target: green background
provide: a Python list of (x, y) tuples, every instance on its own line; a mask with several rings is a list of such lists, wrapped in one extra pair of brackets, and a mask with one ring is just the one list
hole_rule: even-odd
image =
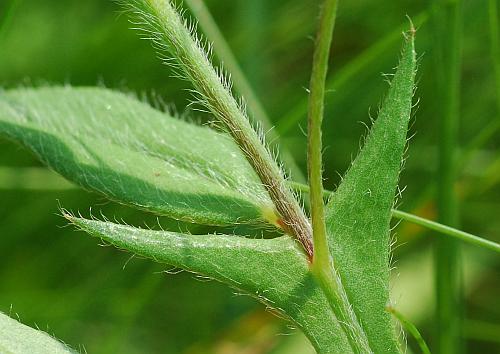
[[(103, 215), (138, 226), (145, 225), (202, 232), (203, 228), (145, 214), (108, 201), (102, 197), (61, 183), (54, 174), (25, 168), (41, 166), (30, 153), (11, 143), (0, 139), (0, 310), (53, 334), (75, 348), (93, 353), (303, 353), (312, 350), (302, 335), (253, 300), (215, 282), (180, 273), (165, 266), (107, 247), (98, 247), (96, 240), (73, 230), (59, 214), (59, 206), (86, 214)], [(51, 84), (69, 84), (77, 86), (104, 86), (135, 92), (152, 100), (162, 100), (181, 113), (190, 101), (189, 84), (172, 77), (172, 71), (158, 61), (148, 42), (139, 40), (113, 1), (1, 0), (0, 5), (0, 86), (7, 88)], [(432, 12), (430, 1), (361, 1), (340, 1), (330, 66), (330, 78), (338, 82), (328, 93), (324, 129), (325, 186), (332, 190), (355, 155), (365, 133), (370, 114), (374, 117), (387, 86), (381, 73), (393, 73), (402, 43), (398, 35), (407, 23), (406, 14), (417, 22)], [(305, 115), (301, 104), (306, 98), (319, 1), (212, 0), (206, 2), (281, 136), (281, 144), (292, 152), (302, 170), (306, 172)], [(460, 129), (460, 157), (467, 157), (455, 187), (460, 203), (461, 229), (500, 242), (498, 127), (500, 122), (489, 35), (487, 1), (465, 1), (462, 67)], [(413, 136), (400, 186), (405, 188), (399, 208), (430, 218), (436, 218), (435, 203), (439, 108), (442, 103), (437, 99), (433, 27), (429, 20), (419, 24), (416, 44), (420, 59), (417, 96), (419, 101), (409, 136)], [(403, 222), (395, 230), (393, 299), (398, 309), (417, 325), (433, 349), (433, 298), (432, 241), (443, 236)], [(499, 258), (491, 252), (463, 245), (464, 300), (464, 348), (473, 353), (500, 351)], [(467, 151), (475, 138), (494, 129), (493, 136)], [(211, 118), (195, 111), (188, 114), (201, 122)], [(408, 349), (418, 351), (412, 338), (408, 339)]]

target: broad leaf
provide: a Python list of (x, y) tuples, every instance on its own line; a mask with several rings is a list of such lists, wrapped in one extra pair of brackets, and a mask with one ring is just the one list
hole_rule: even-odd
[(21, 323), (0, 312), (0, 352), (7, 354), (60, 354), (77, 353), (72, 350), (46, 333), (32, 328)]
[(386, 310), (389, 298), (390, 218), (406, 141), (406, 136), (411, 110), (416, 61), (413, 41), (413, 37), (410, 33), (403, 50), (401, 61), (394, 77), (388, 94), (363, 148), (344, 177), (342, 182), (327, 205), (327, 224), (330, 250), (352, 306), (368, 338), (371, 349), (376, 353), (399, 353), (396, 333), (389, 314)]
[(173, 232), (145, 230), (117, 224), (65, 216), (72, 222), (85, 231), (94, 236), (99, 237), (119, 247), (149, 258), (185, 269), (218, 280), (247, 293), (291, 320), (302, 329), (319, 353), (350, 353), (350, 346), (328, 304), (327, 299), (310, 272), (307, 258), (297, 242), (285, 235), (274, 239), (254, 239), (232, 235), (187, 235)]
[(35, 152), (45, 163), (68, 179), (86, 188), (100, 192), (112, 199), (175, 218), (193, 222), (211, 224), (229, 224), (262, 221), (264, 215), (273, 222), (273, 207), (268, 195), (252, 169), (231, 139), (215, 131), (176, 119), (126, 95), (99, 88), (82, 88), (58, 87), (56, 88), (20, 89), (0, 93), (0, 134), (20, 142)]

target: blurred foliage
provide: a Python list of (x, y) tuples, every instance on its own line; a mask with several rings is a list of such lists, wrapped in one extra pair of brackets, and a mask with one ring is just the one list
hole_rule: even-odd
[[(312, 350), (302, 335), (247, 296), (235, 296), (234, 291), (213, 281), (199, 281), (191, 274), (170, 275), (171, 268), (112, 249), (97, 247), (95, 240), (68, 227), (59, 214), (59, 204), (70, 210), (103, 215), (133, 224), (201, 232), (203, 228), (138, 212), (58, 181), (52, 172), (35, 175), (26, 189), (16, 179), (16, 168), (41, 166), (32, 155), (8, 141), (0, 141), (0, 250), (0, 311), (18, 315), (24, 323), (49, 331), (73, 347), (93, 353), (303, 353)], [(147, 98), (171, 103), (180, 112), (190, 102), (187, 83), (171, 77), (171, 70), (159, 63), (148, 43), (140, 40), (112, 1), (2, 0), (0, 4), (0, 86), (9, 88), (21, 85), (66, 84), (81, 86), (99, 85), (136, 92)], [(415, 19), (432, 13), (431, 2), (406, 0), (385, 2), (362, 0), (354, 2), (341, 2), (334, 37), (330, 76), (333, 80), (347, 74), (347, 80), (339, 80), (328, 94), (324, 130), (326, 188), (333, 189), (356, 153), (369, 120), (370, 111), (374, 117), (387, 86), (380, 73), (390, 73), (397, 62), (401, 41), (396, 35), (407, 23), (406, 14)], [(319, 2), (298, 0), (284, 2), (211, 0), (206, 2), (280, 133), (287, 117), (296, 116), (301, 119), (282, 134), (282, 145), (291, 151), (305, 172), (305, 114), (300, 103), (306, 99), (312, 52), (312, 41)], [(460, 129), (460, 145), (466, 158), (456, 188), (459, 198), (462, 229), (500, 242), (500, 210), (498, 113), (489, 34), (487, 1), (465, 1)], [(417, 96), (420, 100), (411, 132), (411, 145), (400, 185), (404, 190), (400, 208), (432, 219), (435, 215), (434, 197), (437, 144), (436, 87), (433, 56), (432, 26), (423, 20), (417, 32), (417, 52), (421, 54)], [(396, 308), (416, 324), (432, 348), (433, 310), (432, 242), (438, 235), (404, 222), (395, 229), (393, 300)], [(499, 259), (491, 252), (463, 245), (465, 294), (464, 335), (469, 352), (496, 352), (500, 350)], [(198, 112), (189, 112), (191, 119), (204, 121), (210, 118)], [(419, 351), (412, 338), (408, 338), (409, 349)], [(370, 56), (370, 48), (379, 45), (382, 49)], [(488, 139), (472, 143), (484, 133)]]

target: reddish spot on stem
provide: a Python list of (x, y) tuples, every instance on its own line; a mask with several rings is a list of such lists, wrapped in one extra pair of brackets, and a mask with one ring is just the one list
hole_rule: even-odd
[(285, 229), (283, 230), (287, 229), (287, 227), (283, 220), (280, 217), (278, 220), (277, 218), (277, 223), (281, 229)]

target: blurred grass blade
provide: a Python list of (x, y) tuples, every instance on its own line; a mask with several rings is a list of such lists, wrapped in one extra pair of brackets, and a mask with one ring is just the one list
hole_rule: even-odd
[(475, 341), (481, 341), (495, 343), (500, 343), (500, 338), (498, 334), (500, 333), (500, 325), (498, 321), (494, 322), (490, 322), (479, 320), (471, 319), (469, 318), (464, 321), (464, 337), (471, 339)]
[(495, 78), (497, 100), (497, 114), (500, 115), (500, 36), (498, 5), (498, 0), (489, 0), (489, 24), (490, 32), (491, 54), (492, 59)]
[(272, 239), (254, 239), (232, 235), (188, 235), (174, 232), (146, 230), (107, 222), (78, 218), (65, 214), (65, 217), (81, 229), (118, 247), (152, 259), (158, 262), (165, 263), (220, 281), (249, 294), (292, 321), (302, 329), (315, 348), (322, 353), (351, 353), (351, 348), (338, 322), (332, 312), (327, 299), (310, 272), (309, 261), (297, 242), (287, 235)]
[(65, 190), (78, 188), (76, 186), (60, 176), (46, 168), (36, 167), (14, 167), (0, 166), (0, 189), (29, 190)]
[[(219, 29), (203, 0), (185, 0), (185, 2), (197, 20), (200, 27), (207, 37), (213, 44), (214, 52), (221, 62), (231, 75), (235, 88), (244, 98), (252, 118), (258, 123), (262, 124), (263, 131), (265, 131), (267, 139), (273, 146), (278, 146), (279, 140), (279, 135), (273, 127), (273, 123), (245, 75), (224, 36)], [(295, 161), (293, 155), (281, 143), (279, 153), (285, 165), (295, 180), (306, 181), (300, 168)], [(253, 0), (252, 4), (257, 1)]]
[(248, 81), (232, 51), (209, 11), (203, 0), (185, 0), (185, 3), (189, 8), (197, 20), (200, 27), (206, 36), (213, 44), (215, 54), (224, 65), (233, 79), (236, 90), (245, 97), (245, 100), (250, 111), (255, 119), (262, 124), (265, 131), (271, 130), (272, 124), (269, 117), (250, 84)]
[(5, 5), (3, 5), (4, 9), (4, 10), (3, 14), (0, 14), (0, 43), (2, 42), (3, 38), (9, 27), (12, 21), (14, 13), (15, 13), (21, 2), (21, 0), (11, 0)]
[[(463, 0), (457, 0), (452, 2), (441, 0), (436, 2), (436, 10), (433, 21), (436, 45), (435, 53), (437, 85), (436, 95), (440, 103), (435, 117), (438, 117), (439, 137), (438, 168), (436, 172), (437, 188), (437, 200), (438, 222), (453, 227), (459, 227), (458, 199), (455, 189), (458, 173), (457, 159), (460, 112), (461, 49), (463, 18)], [(463, 305), (462, 272), (462, 263), (460, 259), (460, 245), (457, 240), (442, 238), (437, 238), (435, 245), (435, 285), (436, 307), (436, 352), (441, 354), (450, 353), (461, 353), (463, 348), (461, 334)]]
[[(371, 68), (371, 64), (386, 53), (390, 52), (389, 49), (396, 46), (401, 37), (401, 33), (406, 28), (406, 24), (389, 33), (347, 63), (328, 79), (326, 85), (326, 91), (335, 91), (337, 96), (342, 94), (342, 87), (351, 80), (355, 80), (358, 73), (367, 68)], [(307, 113), (307, 97), (305, 97), (291, 108), (277, 124), (276, 129), (279, 133), (283, 135), (298, 124), (300, 120), (305, 118)], [(428, 11), (422, 11), (412, 20), (417, 28), (428, 20)]]
[(387, 310), (395, 316), (401, 324), (414, 338), (418, 344), (423, 354), (431, 354), (430, 350), (428, 346), (416, 326), (412, 323), (406, 318), (398, 311), (394, 308), (389, 306)]
[(353, 308), (365, 330), (372, 350), (377, 353), (397, 353), (399, 349), (396, 332), (386, 306), (389, 301), (389, 277), (390, 227), (391, 211), (401, 165), (411, 111), (416, 65), (414, 46), (414, 30), (412, 26), (404, 44), (401, 60), (379, 114), (363, 147), (327, 205), (326, 218), (330, 251)]
[(0, 312), (0, 353), (31, 354), (66, 354), (70, 353), (74, 354), (77, 352), (72, 350), (48, 334), (42, 331), (34, 329), (19, 322)]
[(8, 91), (0, 94), (0, 134), (22, 143), (33, 151), (50, 167), (71, 181), (91, 190), (100, 192), (114, 200), (136, 206), (149, 211), (191, 222), (220, 225), (237, 223), (262, 222), (264, 218), (273, 219), (273, 206), (259, 179), (231, 139), (223, 134), (176, 119), (128, 96), (105, 89), (60, 87), (58, 88), (24, 89)]

